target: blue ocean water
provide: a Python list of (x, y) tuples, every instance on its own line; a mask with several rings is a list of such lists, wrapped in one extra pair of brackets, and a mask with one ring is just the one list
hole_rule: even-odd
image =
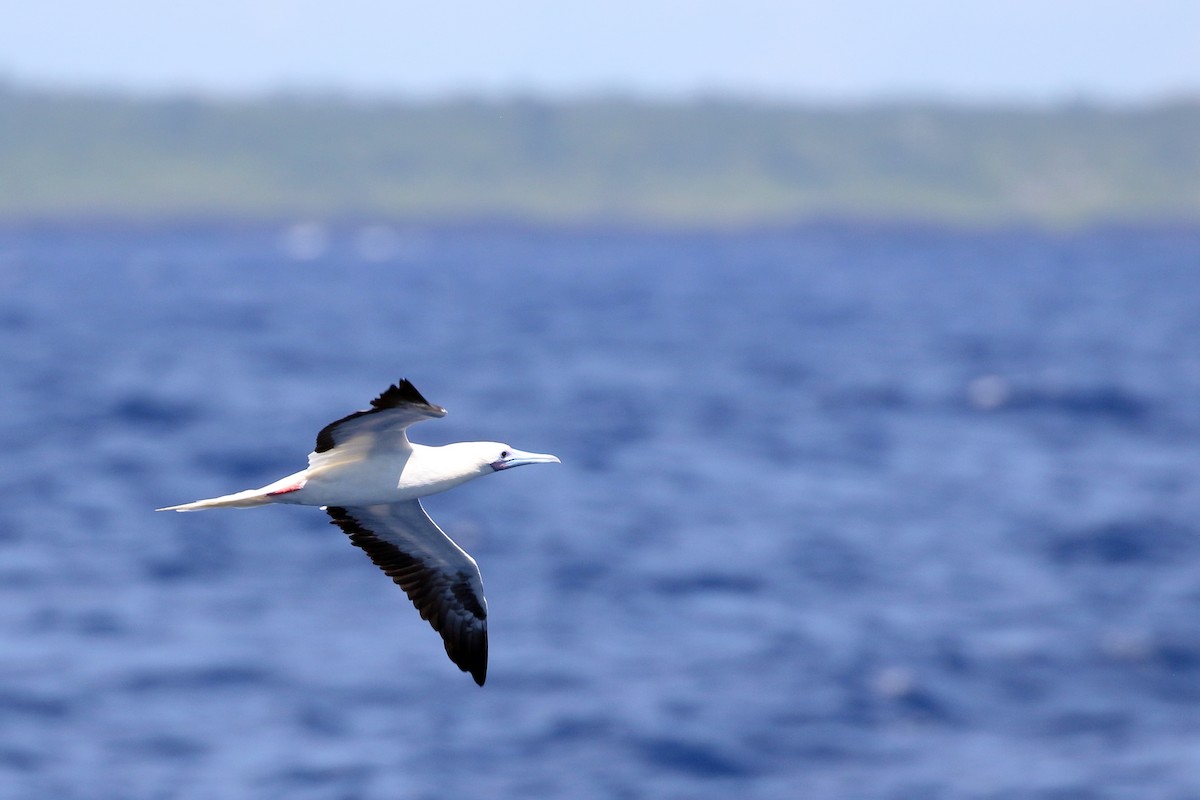
[[(48, 227), (0, 232), (0, 435), (5, 443), (0, 514), (0, 797), (96, 800), (248, 798), (1200, 798), (1200, 231), (1100, 230), (1075, 234), (838, 227), (732, 234), (307, 226), (284, 228), (105, 229)], [(482, 690), (449, 663), (437, 638), (400, 593), (317, 509), (283, 507), (169, 516), (152, 508), (263, 484), (301, 467), (320, 426), (359, 407), (400, 376), (451, 413), (412, 430), (414, 440), (498, 439), (560, 456), (564, 464), (495, 475), (428, 501), (431, 513), (480, 561), (490, 602), (491, 670)]]

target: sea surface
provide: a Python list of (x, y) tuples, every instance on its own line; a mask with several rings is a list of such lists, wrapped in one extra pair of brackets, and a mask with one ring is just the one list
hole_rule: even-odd
[[(1200, 798), (1200, 230), (957, 233), (923, 228), (828, 226), (732, 234), (301, 224), (147, 229), (54, 226), (0, 230), (0, 797), (69, 800), (565, 798), (913, 798)], [(491, 665), (484, 689), (457, 670), (407, 600), (319, 510), (294, 506), (155, 515), (153, 508), (261, 485), (303, 467), (317, 431), (404, 376), (451, 414), (412, 429), (414, 441), (496, 440), (562, 457), (561, 466), (512, 470), (428, 500), (427, 508), (480, 561), (490, 605)]]

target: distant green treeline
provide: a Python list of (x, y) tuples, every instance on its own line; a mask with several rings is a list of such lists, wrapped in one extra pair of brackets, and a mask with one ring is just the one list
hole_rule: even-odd
[(900, 104), (842, 107), (718, 100), (671, 103), (623, 99), (383, 101), (311, 96), (226, 100), (189, 98), (155, 99), (0, 88), (0, 222), (53, 219), (154, 220), (322, 217), (441, 220), (513, 219), (533, 222), (698, 225), (772, 224), (843, 218), (981, 225), (1024, 223), (1053, 226), (1108, 222), (1200, 221), (1200, 100), (1119, 109), (1079, 104), (1052, 108)]

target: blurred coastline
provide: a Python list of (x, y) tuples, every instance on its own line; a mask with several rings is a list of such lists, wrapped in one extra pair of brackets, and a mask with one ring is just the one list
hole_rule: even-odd
[(719, 98), (657, 102), (620, 96), (560, 100), (465, 97), (418, 101), (323, 94), (277, 95), (235, 99), (190, 95), (156, 97), (28, 88), (0, 85), (0, 225), (46, 222), (169, 223), (347, 219), (451, 224), (480, 223), (728, 229), (835, 221), (918, 224), (972, 228), (1016, 225), (1055, 229), (1100, 225), (1195, 224), (1200, 216), (1200, 101), (1195, 96), (1138, 105), (1004, 105), (909, 102), (825, 106)]

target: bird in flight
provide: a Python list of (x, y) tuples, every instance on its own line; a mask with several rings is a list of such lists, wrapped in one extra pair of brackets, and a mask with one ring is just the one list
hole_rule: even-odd
[(214, 508), (249, 507), (278, 503), (318, 506), (399, 586), (443, 639), (449, 659), (481, 685), (485, 682), (488, 656), (487, 605), (477, 563), (433, 522), (421, 505), (420, 499), (488, 474), (530, 464), (560, 462), (554, 455), (524, 452), (498, 442), (461, 442), (438, 447), (410, 443), (406, 428), (419, 421), (446, 416), (446, 409), (429, 403), (408, 380), (400, 380), (371, 401), (371, 409), (357, 411), (322, 428), (305, 469), (263, 487), (156, 510), (187, 512)]

